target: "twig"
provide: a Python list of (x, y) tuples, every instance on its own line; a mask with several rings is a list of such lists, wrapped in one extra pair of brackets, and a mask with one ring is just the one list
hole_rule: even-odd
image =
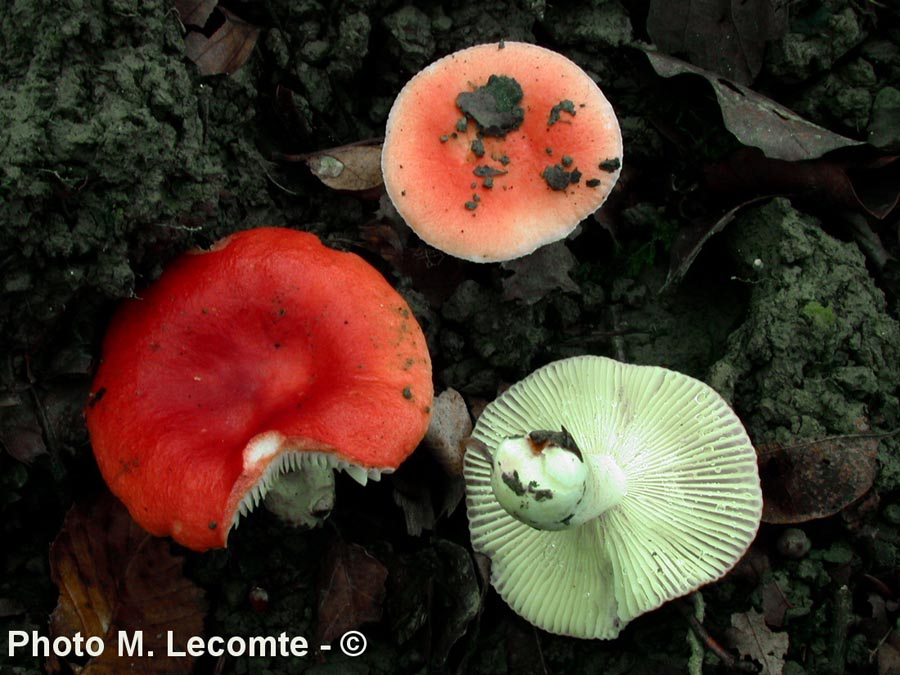
[(878, 271), (882, 271), (889, 260), (893, 258), (883, 244), (877, 233), (873, 231), (867, 220), (862, 214), (854, 213), (845, 213), (844, 218), (850, 228), (855, 241), (866, 256), (875, 266)]
[(837, 675), (845, 672), (847, 634), (851, 619), (851, 611), (852, 597), (849, 589), (846, 585), (842, 585), (834, 591), (834, 618), (832, 626), (832, 645), (829, 672)]
[(549, 675), (549, 671), (547, 668), (542, 649), (540, 641), (540, 637), (536, 628), (532, 624), (532, 629), (537, 649), (541, 670), (544, 675)]
[(292, 196), (297, 197), (301, 196), (301, 194), (297, 192), (291, 190), (286, 187), (277, 181), (269, 172), (263, 163), (260, 160), (259, 165), (263, 172), (270, 182), (274, 183), (273, 184), (284, 192)]
[(36, 381), (31, 371), (30, 357), (26, 356), (24, 360), (25, 372), (27, 383), (26, 387), (32, 399), (36, 417), (41, 428), (53, 471), (56, 477), (60, 477), (63, 473), (61, 458), (54, 428), (50, 421), (40, 395), (35, 385)]
[(612, 305), (609, 310), (611, 320), (613, 325), (612, 338), (612, 346), (617, 360), (623, 363), (627, 363), (624, 335), (620, 327), (620, 319), (617, 305)]
[(713, 637), (709, 633), (695, 616), (691, 610), (682, 599), (674, 604), (687, 620), (691, 628), (703, 643), (705, 647), (716, 655), (728, 669), (736, 672), (747, 673), (753, 673), (757, 672), (755, 666), (749, 662), (741, 661), (737, 659)]

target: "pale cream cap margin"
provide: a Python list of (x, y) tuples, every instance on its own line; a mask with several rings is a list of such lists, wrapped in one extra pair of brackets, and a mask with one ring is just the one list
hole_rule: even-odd
[(490, 487), (491, 464), (476, 452), (468, 451), (464, 463), (468, 516), (474, 549), (492, 558), (491, 583), (513, 610), (535, 625), (549, 632), (583, 638), (614, 639), (629, 621), (724, 575), (741, 557), (755, 537), (761, 517), (762, 499), (755, 451), (737, 415), (711, 387), (691, 377), (661, 367), (628, 365), (604, 357), (580, 356), (549, 363), (510, 388), (485, 408), (472, 434), (492, 451), (502, 439), (536, 430), (556, 430), (565, 425), (584, 454), (610, 454), (627, 476), (626, 494), (622, 502), (593, 521), (564, 531), (535, 530), (510, 516), (496, 501)]

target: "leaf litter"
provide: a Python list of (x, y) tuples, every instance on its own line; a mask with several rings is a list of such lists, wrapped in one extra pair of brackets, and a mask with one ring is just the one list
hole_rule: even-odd
[[(390, 590), (386, 619), (397, 642), (403, 644), (410, 642), (419, 646), (434, 670), (441, 671), (450, 661), (456, 645), (463, 641), (477, 640), (477, 619), (481, 611), (484, 595), (478, 580), (479, 575), (471, 553), (458, 544), (445, 539), (435, 538), (429, 546), (413, 553), (399, 556), (391, 565)], [(466, 672), (461, 663), (459, 672)]]
[(435, 397), (432, 406), (432, 414), (424, 440), (427, 447), (432, 451), (432, 455), (449, 476), (462, 477), (464, 448), (462, 444), (463, 440), (470, 436), (473, 427), (469, 413), (462, 395), (454, 389), (448, 388)]
[(677, 58), (660, 53), (647, 51), (646, 55), (657, 74), (665, 78), (686, 74), (697, 75), (707, 80), (716, 94), (726, 128), (743, 144), (761, 149), (767, 158), (791, 161), (815, 159), (835, 149), (863, 145), (862, 141), (855, 140), (830, 131), (801, 117), (788, 108), (736, 82), (729, 80), (714, 72), (699, 68)]
[(570, 276), (578, 262), (564, 242), (560, 241), (540, 247), (532, 253), (524, 257), (501, 263), (501, 267), (513, 273), (502, 280), (503, 298), (509, 300), (520, 300), (530, 305), (537, 302), (555, 290), (578, 293), (580, 289)]
[[(203, 592), (183, 575), (183, 559), (170, 553), (170, 543), (147, 533), (134, 523), (122, 504), (108, 493), (93, 501), (77, 504), (71, 508), (50, 550), (51, 578), (60, 590), (59, 601), (50, 618), (50, 637), (99, 636), (106, 646), (101, 655), (92, 658), (78, 671), (83, 675), (114, 675), (127, 671), (164, 674), (180, 674), (190, 670), (194, 658), (167, 656), (167, 636), (171, 632), (173, 646), (182, 649), (189, 637), (202, 635), (206, 606)], [(142, 633), (144, 656), (131, 656), (117, 648), (121, 633), (133, 637)], [(59, 672), (64, 666), (57, 656), (51, 655), (47, 665), (50, 672)]]
[(354, 192), (362, 192), (380, 187), (383, 183), (381, 167), (381, 143), (355, 143), (310, 153), (301, 157), (313, 174), (330, 189)]
[(804, 161), (787, 161), (766, 157), (756, 149), (742, 148), (722, 161), (708, 165), (704, 170), (708, 187), (716, 193), (731, 195), (741, 199), (756, 195), (791, 194), (814, 206), (861, 212), (881, 220), (890, 215), (900, 199), (900, 156), (874, 156), (870, 153), (856, 153), (838, 158), (821, 158)]
[(348, 631), (357, 629), (364, 624), (381, 620), (388, 569), (361, 545), (347, 542), (335, 535), (322, 562), (318, 583), (318, 619), (316, 631), (316, 644), (328, 645)]
[(221, 20), (208, 36), (203, 30), (189, 29), (185, 37), (186, 56), (196, 64), (201, 75), (205, 76), (222, 74), (230, 75), (243, 66), (251, 54), (262, 29), (245, 21), (231, 11), (208, 0), (195, 1), (182, 0), (176, 3), (176, 8), (185, 25), (194, 26), (204, 29), (218, 18)]
[(765, 444), (757, 447), (764, 501), (763, 518), (765, 522), (784, 524), (799, 523), (830, 516), (840, 512), (867, 492), (874, 482), (877, 466), (878, 437), (871, 435), (848, 435), (801, 442), (793, 445)]
[(684, 53), (692, 63), (721, 74), (743, 84), (751, 83), (760, 72), (767, 42), (780, 38), (788, 29), (787, 4), (781, 0), (752, 0), (738, 3), (727, 0), (651, 0), (647, 20), (647, 30), (656, 45), (662, 50), (671, 54)]
[[(381, 611), (380, 604), (379, 586), (384, 587), (385, 583), (383, 578), (378, 582), (379, 575), (387, 568), (365, 549), (354, 544), (343, 544), (346, 549), (357, 547), (366, 555), (358, 559), (356, 553), (339, 552), (333, 555), (333, 551), (329, 551), (329, 556), (322, 560), (319, 566), (324, 578), (327, 573), (329, 582), (320, 581), (320, 593), (330, 599), (320, 604), (320, 624), (328, 615), (329, 609), (323, 612), (322, 604), (332, 603), (335, 607), (348, 608), (348, 616), (355, 622), (377, 621)], [(204, 26), (214, 12), (221, 12), (220, 18), (225, 17), (221, 27), (217, 29), (191, 58), (197, 60), (200, 69), (209, 68), (208, 74), (233, 72), (240, 66), (240, 62), (229, 71), (229, 64), (234, 64), (234, 55), (244, 53), (242, 58), (246, 58), (253, 49), (252, 43), (247, 50), (247, 39), (221, 34), (229, 20), (224, 10), (216, 10), (217, 1), (205, 0), (201, 2), (178, 3), (182, 6), (191, 5), (191, 13), (181, 15), (184, 22), (191, 25)], [(538, 258), (529, 261), (530, 269), (527, 264), (516, 270), (513, 266), (504, 266), (508, 270), (512, 270), (512, 274), (500, 279), (503, 289), (505, 299), (522, 301), (530, 305), (555, 290), (577, 292), (579, 287), (568, 278), (568, 272), (572, 270), (572, 264), (564, 268), (562, 274), (555, 274), (560, 270), (549, 270), (537, 266)], [(316, 156), (317, 165), (309, 164), (310, 168), (325, 185), (333, 189), (355, 191), (361, 183), (353, 174), (360, 173), (353, 170), (346, 174), (347, 167), (352, 165), (353, 160), (345, 161), (339, 156), (333, 156), (340, 148), (321, 152)], [(468, 633), (477, 635), (477, 629), (472, 623), (478, 612), (471, 607), (481, 606), (469, 602), (465, 611), (460, 610), (460, 614), (452, 623), (456, 628), (447, 632), (447, 636), (444, 640), (445, 646), (434, 649), (437, 663), (445, 660), (450, 651), (446, 644), (453, 646), (452, 635), (465, 636), (467, 626), (471, 626)], [(704, 227), (700, 227), (700, 235), (694, 242), (692, 257), (686, 254), (681, 259), (682, 265), (674, 269), (682, 276), (705, 241), (715, 232), (721, 229), (730, 222), (729, 212), (714, 220), (711, 228), (707, 222)], [(383, 234), (381, 245), (399, 258), (408, 254), (406, 241), (396, 237), (396, 231), (385, 228), (380, 229), (377, 234)], [(433, 591), (429, 587), (428, 604), (422, 611), (424, 623), (418, 627), (429, 626), (429, 631), (444, 616), (439, 613), (444, 605), (440, 603), (435, 604)], [(758, 630), (748, 613), (739, 622), (742, 629), (746, 631), (753, 631), (754, 637), (759, 633), (769, 640), (764, 631)], [(736, 17), (729, 24), (722, 33), (727, 35), (731, 31), (740, 36), (747, 25), (742, 26)], [(461, 569), (465, 566), (460, 555), (468, 553), (462, 546), (454, 559)], [(879, 659), (888, 654), (892, 644), (885, 642), (878, 653)], [(765, 2), (743, 3), (754, 11), (764, 8)], [(217, 53), (213, 51), (214, 44), (208, 44), (217, 40), (223, 41), (223, 52)], [(711, 6), (718, 3), (704, 3), (696, 1), (683, 3), (692, 7)], [(369, 157), (366, 161), (371, 167), (375, 165), (375, 152), (367, 150)], [(534, 279), (527, 278), (530, 272), (537, 272), (537, 287), (528, 286)], [(347, 186), (334, 181), (340, 180), (342, 174), (353, 181)], [(438, 550), (445, 548), (440, 542), (429, 542), (429, 546)], [(361, 580), (371, 576), (375, 582), (369, 587)], [(752, 62), (755, 56), (748, 53), (743, 55), (748, 62)], [(656, 10), (666, 9), (658, 2), (652, 2)], [(355, 599), (348, 601), (344, 592), (348, 590)], [(773, 614), (783, 611), (776, 601)], [(798, 168), (798, 164), (789, 161), (789, 167)], [(729, 89), (733, 88), (719, 81), (719, 85)], [(365, 619), (367, 612), (377, 618)], [(431, 644), (432, 630), (426, 643)], [(746, 654), (754, 658), (748, 647)], [(754, 45), (749, 45), (751, 51), (758, 48)], [(744, 81), (736, 74), (733, 79)], [(459, 589), (450, 589), (454, 593), (460, 593)], [(359, 605), (359, 611), (353, 608), (355, 603)], [(713, 81), (707, 78), (713, 86), (718, 86)], [(741, 96), (747, 98), (747, 94), (742, 92)], [(391, 564), (391, 575), (395, 569)], [(760, 663), (767, 664), (760, 657)], [(777, 659), (772, 665), (777, 667)], [(344, 610), (338, 609), (338, 615)], [(749, 121), (747, 126), (753, 126)], [(389, 587), (392, 579), (388, 580)], [(251, 41), (255, 43), (256, 37)], [(202, 65), (204, 59), (208, 60)], [(752, 68), (748, 72), (753, 73)]]
[(746, 612), (731, 614), (731, 628), (727, 633), (732, 643), (744, 657), (749, 657), (762, 665), (761, 675), (781, 675), (784, 671), (785, 657), (789, 644), (788, 634), (784, 632), (773, 632), (766, 624), (762, 614), (752, 609)]

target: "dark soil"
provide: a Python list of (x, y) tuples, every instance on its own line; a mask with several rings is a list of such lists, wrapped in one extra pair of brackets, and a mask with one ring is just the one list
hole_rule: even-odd
[[(167, 2), (20, 0), (0, 8), (0, 523), (0, 622), (4, 630), (48, 631), (58, 592), (50, 578), (48, 550), (70, 506), (104, 491), (82, 416), (105, 327), (119, 300), (137, 295), (175, 256), (239, 230), (270, 224), (312, 231), (333, 247), (356, 252), (378, 268), (409, 301), (429, 339), (436, 389), (457, 388), (474, 412), (541, 364), (575, 354), (599, 354), (677, 369), (709, 382), (731, 402), (755, 443), (795, 444), (838, 435), (852, 460), (859, 432), (890, 433), (898, 428), (900, 209), (890, 210), (900, 182), (891, 158), (900, 148), (900, 15), (892, 3), (802, 0), (776, 12), (768, 33), (746, 40), (748, 27), (774, 15), (770, 2), (743, 3), (745, 14), (685, 28), (695, 41), (662, 49), (729, 76), (830, 131), (868, 144), (791, 160), (787, 175), (814, 169), (829, 178), (851, 175), (856, 192), (823, 192), (824, 180), (776, 182), (781, 173), (757, 168), (730, 183), (722, 178), (747, 169), (711, 85), (696, 75), (658, 76), (643, 50), (680, 16), (717, 16), (719, 3), (672, 3), (675, 19), (653, 2), (445, 2), (233, 0), (220, 4), (263, 30), (247, 63), (230, 75), (202, 76), (185, 54), (183, 25)], [(326, 551), (337, 540), (361, 545), (389, 570), (380, 620), (363, 625), (369, 650), (353, 660), (336, 651), (305, 657), (198, 659), (197, 673), (665, 673), (730, 671), (712, 644), (755, 668), (730, 629), (734, 615), (762, 611), (770, 631), (788, 637), (787, 653), (770, 658), (767, 673), (900, 673), (900, 439), (888, 435), (879, 439), (875, 482), (843, 500), (839, 513), (795, 525), (763, 524), (749, 555), (724, 579), (702, 589), (709, 643), (697, 642), (687, 618), (694, 606), (678, 600), (637, 619), (614, 641), (584, 641), (542, 633), (514, 615), (477, 572), (456, 485), (422, 448), (396, 475), (364, 488), (339, 475), (337, 507), (321, 529), (294, 531), (259, 509), (230, 537), (228, 550), (200, 554), (180, 549), (187, 575), (207, 593), (206, 635), (313, 635)], [(409, 234), (383, 196), (331, 190), (288, 156), (380, 137), (394, 96), (412, 75), (434, 59), (466, 46), (503, 39), (535, 42), (566, 54), (596, 78), (619, 115), (625, 142), (624, 172), (607, 205), (566, 240), (521, 263), (477, 265), (446, 257)], [(0, 673), (40, 672), (44, 659), (0, 651)], [(706, 239), (689, 269), (684, 242), (718, 223), (720, 231)], [(735, 55), (720, 29), (732, 25), (744, 51)], [(768, 494), (782, 486), (783, 473), (764, 475)], [(225, 19), (217, 10), (204, 30), (210, 35)], [(867, 209), (869, 191), (887, 209)], [(685, 274), (661, 290), (672, 269)], [(725, 213), (756, 196), (727, 221)]]

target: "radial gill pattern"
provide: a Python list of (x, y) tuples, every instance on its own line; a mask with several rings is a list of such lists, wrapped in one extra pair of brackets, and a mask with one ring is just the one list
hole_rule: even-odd
[(755, 538), (761, 514), (762, 502), (755, 451), (736, 414), (712, 388), (696, 379), (661, 367), (626, 365), (603, 357), (582, 356), (551, 363), (510, 388), (484, 410), (472, 435), (493, 451), (502, 439), (540, 429), (567, 428), (585, 456), (609, 456), (626, 475), (626, 495), (619, 504), (581, 526), (554, 532), (537, 530), (516, 520), (499, 505), (490, 488), (491, 461), (475, 452), (466, 453), (465, 468), (468, 515), (474, 548), (492, 558), (492, 583), (507, 603), (529, 621), (550, 632), (585, 638), (614, 638), (630, 620), (727, 573)]
[(253, 486), (244, 493), (234, 510), (231, 526), (232, 531), (237, 529), (241, 519), (251, 513), (264, 500), (266, 495), (272, 487), (284, 474), (294, 471), (302, 471), (315, 467), (345, 472), (358, 483), (365, 486), (368, 480), (378, 481), (383, 474), (392, 473), (393, 469), (389, 467), (381, 468), (364, 468), (339, 458), (330, 452), (294, 451), (289, 450), (282, 453), (269, 463), (264, 472)]

